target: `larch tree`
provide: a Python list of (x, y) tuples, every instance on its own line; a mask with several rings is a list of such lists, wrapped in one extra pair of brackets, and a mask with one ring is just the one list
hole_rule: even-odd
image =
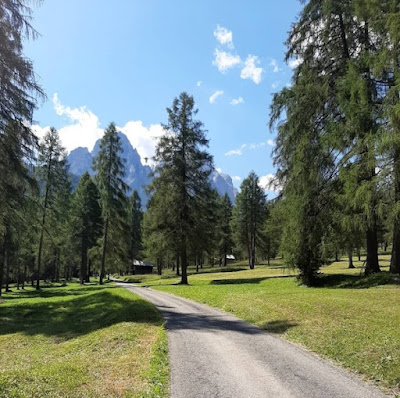
[[(9, 221), (14, 217), (10, 213), (21, 210), (25, 197), (15, 200), (19, 195), (18, 191), (23, 192), (23, 181), (31, 179), (25, 165), (33, 158), (33, 151), (38, 142), (29, 125), (34, 110), (37, 104), (37, 100), (44, 97), (43, 91), (37, 83), (32, 62), (23, 54), (23, 44), (25, 40), (36, 36), (36, 32), (30, 24), (31, 9), (27, 5), (29, 1), (21, 0), (5, 0), (0, 2), (0, 57), (1, 61), (0, 76), (0, 214), (0, 279), (2, 279), (4, 264), (7, 260), (9, 248), (7, 246), (11, 241), (8, 235), (12, 229)], [(10, 194), (14, 198), (10, 202)], [(16, 183), (19, 187), (16, 192)]]
[(57, 204), (57, 197), (60, 198), (59, 191), (64, 189), (68, 183), (68, 173), (65, 150), (61, 145), (57, 129), (51, 128), (44, 137), (39, 148), (39, 156), (36, 171), (38, 181), (40, 189), (40, 207), (39, 234), (38, 251), (37, 249), (36, 289), (40, 289), (40, 282), (42, 259), (43, 248), (45, 233), (52, 239), (53, 237), (48, 233), (47, 226), (48, 220), (50, 216), (54, 215), (54, 211)]
[[(97, 156), (93, 161), (93, 168), (96, 173), (97, 171), (96, 180), (100, 195), (100, 201), (102, 212), (103, 227), (101, 257), (100, 272), (100, 284), (102, 284), (105, 276), (105, 271), (106, 259), (109, 248), (108, 243), (110, 236), (110, 232), (117, 234), (124, 229), (124, 221), (126, 214), (126, 199), (127, 186), (123, 180), (125, 173), (125, 168), (121, 156), (122, 148), (120, 140), (114, 123), (110, 123), (105, 132), (100, 144), (100, 150)], [(113, 250), (118, 250), (118, 246), (113, 246)]]

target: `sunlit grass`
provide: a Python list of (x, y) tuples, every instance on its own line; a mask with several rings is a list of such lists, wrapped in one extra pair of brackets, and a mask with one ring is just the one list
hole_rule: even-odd
[[(300, 285), (293, 270), (279, 268), (279, 261), (271, 267), (260, 266), (255, 269), (236, 272), (192, 275), (189, 279), (190, 286), (177, 285), (179, 279), (160, 279), (142, 283), (160, 290), (187, 298), (219, 308), (257, 325), (269, 332), (276, 333), (289, 340), (298, 343), (323, 356), (334, 360), (384, 387), (398, 391), (400, 387), (400, 291), (399, 280), (386, 272), (366, 278), (360, 275), (362, 262), (355, 262), (356, 269), (348, 269), (347, 260), (343, 260), (322, 269), (321, 288), (308, 288)], [(388, 256), (380, 256), (383, 270), (388, 269)]]
[(0, 397), (120, 397), (163, 396), (168, 380), (167, 345), (163, 322), (157, 310), (150, 304), (125, 289), (92, 285), (82, 287), (76, 284), (46, 288), (38, 292), (32, 289), (6, 294), (0, 308)]

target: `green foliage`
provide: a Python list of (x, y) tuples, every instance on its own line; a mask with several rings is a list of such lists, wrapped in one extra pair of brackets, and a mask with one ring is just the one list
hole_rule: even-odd
[(70, 233), (74, 240), (75, 250), (79, 253), (81, 258), (80, 267), (80, 283), (88, 282), (90, 274), (89, 263), (89, 250), (97, 245), (97, 241), (101, 235), (101, 227), (102, 223), (101, 214), (101, 209), (99, 203), (100, 196), (96, 185), (93, 181), (87, 172), (81, 176), (74, 197), (71, 211), (72, 215)]
[(223, 260), (223, 265), (226, 266), (227, 262), (226, 256), (231, 253), (234, 245), (233, 239), (233, 235), (231, 226), (233, 215), (233, 207), (229, 197), (226, 193), (219, 199), (218, 218), (218, 222), (217, 231), (219, 242), (218, 247), (220, 256)]
[(143, 214), (140, 197), (139, 198), (138, 191), (134, 190), (129, 200), (129, 207), (128, 211), (130, 232), (130, 239), (128, 251), (129, 260), (132, 266), (134, 260), (141, 260), (142, 256), (143, 243), (142, 240), (142, 228)]
[(108, 264), (108, 270), (111, 271), (119, 268), (126, 260), (126, 242), (120, 237), (127, 237), (128, 226), (126, 222), (127, 196), (126, 198), (127, 185), (122, 181), (125, 173), (123, 162), (120, 155), (122, 151), (121, 143), (114, 123), (110, 123), (103, 136), (100, 143), (100, 150), (93, 162), (93, 168), (97, 173), (95, 180), (98, 187), (102, 212), (103, 226), (102, 248), (100, 268), (100, 282), (102, 285), (105, 274), (106, 260), (106, 256), (109, 255)]
[[(50, 128), (40, 145), (38, 163), (35, 171), (40, 189), (39, 202), (40, 207), (39, 212), (39, 229), (36, 280), (36, 288), (39, 289), (40, 279), (42, 275), (42, 260), (43, 250), (47, 249), (47, 256), (50, 263), (48, 268), (52, 269), (57, 279), (57, 270), (60, 258), (60, 244), (65, 236), (62, 232), (65, 232), (64, 226), (69, 215), (70, 187), (65, 149), (61, 145), (58, 133), (54, 128)], [(62, 240), (57, 242), (57, 238)]]
[(234, 211), (234, 224), (236, 231), (236, 238), (238, 243), (248, 254), (250, 268), (253, 269), (255, 264), (256, 247), (263, 239), (262, 233), (264, 220), (266, 215), (266, 200), (265, 195), (262, 189), (259, 185), (259, 180), (257, 175), (252, 171), (247, 178), (243, 180), (240, 188), (240, 192), (237, 196)]
[(150, 238), (160, 256), (168, 243), (173, 242), (172, 250), (179, 255), (182, 268), (182, 283), (187, 283), (188, 250), (193, 249), (200, 243), (198, 239), (204, 231), (205, 219), (209, 210), (207, 206), (213, 198), (208, 178), (212, 170), (212, 158), (204, 148), (208, 146), (202, 122), (195, 119), (197, 112), (195, 108), (194, 99), (186, 93), (181, 93), (179, 97), (174, 99), (172, 107), (167, 109), (168, 115), (168, 124), (164, 126), (166, 134), (161, 137), (157, 146), (155, 158), (157, 164), (154, 171), (154, 178), (150, 187), (151, 197), (148, 207), (148, 217), (144, 220)]

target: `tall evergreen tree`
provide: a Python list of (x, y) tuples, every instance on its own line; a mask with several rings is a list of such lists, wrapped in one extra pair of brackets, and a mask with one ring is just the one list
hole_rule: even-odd
[[(0, 83), (1, 87), (0, 94), (0, 290), (1, 287), (4, 263), (8, 263), (9, 249), (8, 244), (12, 242), (8, 235), (12, 229), (10, 222), (14, 217), (11, 213), (19, 212), (23, 205), (24, 197), (18, 199), (19, 193), (24, 191), (23, 182), (28, 176), (25, 165), (21, 158), (21, 153), (25, 162), (30, 161), (33, 155), (33, 150), (38, 140), (26, 122), (32, 120), (32, 115), (37, 103), (37, 99), (44, 97), (43, 91), (36, 81), (32, 63), (23, 53), (23, 41), (37, 35), (30, 23), (31, 10), (27, 5), (27, 0), (5, 0), (0, 2), (0, 57), (1, 61), (0, 76)], [(19, 186), (16, 191), (16, 184)]]
[(221, 197), (219, 201), (218, 222), (218, 231), (219, 243), (218, 247), (220, 255), (223, 260), (223, 265), (226, 266), (227, 264), (227, 255), (232, 252), (233, 242), (233, 238), (232, 234), (231, 225), (233, 207), (229, 196), (226, 194)]
[(96, 243), (101, 234), (101, 209), (99, 203), (100, 198), (96, 184), (92, 180), (89, 173), (85, 172), (81, 177), (77, 187), (72, 208), (73, 226), (73, 233), (78, 240), (78, 246), (80, 249), (81, 258), (80, 265), (80, 282), (82, 285), (85, 281), (89, 281), (89, 263), (88, 252)]
[(252, 171), (247, 178), (243, 180), (240, 188), (241, 192), (237, 196), (234, 211), (235, 224), (237, 229), (237, 237), (239, 244), (247, 250), (249, 265), (250, 269), (254, 269), (256, 252), (256, 247), (260, 240), (266, 213), (266, 198), (262, 189), (259, 185), (259, 177)]
[[(174, 99), (172, 107), (167, 109), (168, 115), (168, 124), (163, 126), (166, 134), (160, 138), (157, 146), (155, 158), (157, 164), (154, 171), (155, 176), (151, 188), (153, 195), (159, 192), (169, 192), (166, 196), (162, 194), (156, 196), (157, 202), (152, 205), (162, 208), (168, 217), (168, 222), (163, 225), (159, 224), (159, 230), (163, 232), (164, 236), (176, 236), (182, 271), (181, 284), (187, 284), (188, 249), (193, 239), (192, 232), (198, 222), (211, 191), (208, 177), (212, 170), (212, 156), (202, 148), (209, 146), (207, 141), (202, 121), (194, 119), (197, 113), (193, 98), (186, 93), (181, 93), (179, 97)], [(166, 197), (170, 206), (166, 207)]]
[[(100, 150), (93, 162), (93, 168), (97, 173), (96, 180), (100, 195), (100, 200), (102, 211), (103, 226), (102, 249), (100, 271), (100, 284), (103, 284), (103, 280), (105, 276), (105, 268), (109, 237), (111, 231), (118, 235), (123, 230), (125, 215), (127, 186), (123, 180), (125, 173), (125, 169), (120, 155), (122, 151), (121, 143), (114, 123), (110, 123), (103, 136), (100, 145)], [(113, 246), (113, 250), (118, 251), (118, 246)]]
[(39, 232), (38, 255), (37, 253), (36, 289), (40, 289), (40, 282), (42, 259), (42, 255), (44, 239), (49, 216), (54, 212), (57, 201), (57, 195), (60, 199), (59, 191), (65, 189), (68, 184), (68, 174), (65, 149), (61, 145), (57, 130), (50, 128), (50, 131), (46, 133), (42, 143), (40, 144), (37, 171), (37, 176), (41, 192), (41, 203)]
[(142, 227), (143, 213), (142, 209), (140, 196), (136, 190), (134, 190), (129, 200), (129, 225), (130, 229), (129, 240), (129, 253), (130, 267), (133, 271), (134, 267), (134, 260), (141, 260), (142, 245)]

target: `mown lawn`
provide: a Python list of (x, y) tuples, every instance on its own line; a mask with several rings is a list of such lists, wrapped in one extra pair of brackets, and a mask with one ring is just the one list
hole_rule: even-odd
[[(393, 392), (400, 392), (400, 288), (398, 279), (393, 279), (387, 272), (367, 278), (360, 276), (361, 263), (356, 262), (356, 270), (347, 270), (347, 262), (343, 261), (321, 269), (324, 275), (321, 288), (308, 288), (300, 285), (292, 272), (279, 267), (279, 263), (271, 267), (258, 267), (254, 270), (249, 270), (230, 273), (202, 274), (189, 277), (190, 286), (175, 285), (180, 279), (154, 279), (143, 283), (163, 291), (185, 297), (229, 312), (270, 332), (275, 333), (310, 350), (347, 367)], [(387, 258), (381, 257), (383, 269), (387, 269)]]
[(153, 306), (125, 289), (108, 286), (70, 284), (63, 287), (47, 287), (38, 292), (31, 290), (8, 293), (0, 301), (0, 397), (162, 397), (166, 395), (168, 379), (167, 339), (160, 314)]

